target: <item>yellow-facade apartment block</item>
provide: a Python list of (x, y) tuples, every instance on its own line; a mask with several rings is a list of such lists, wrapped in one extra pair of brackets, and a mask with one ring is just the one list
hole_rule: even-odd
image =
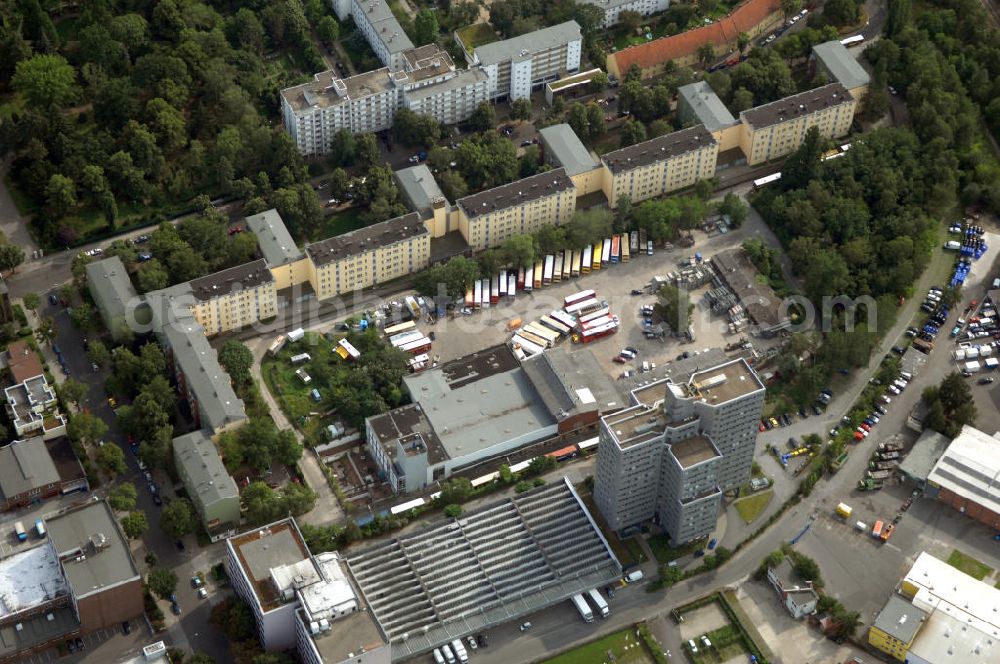
[(306, 246), (310, 282), (318, 299), (322, 300), (365, 288), (422, 270), (429, 265), (431, 235), (417, 213), (410, 213), (403, 216)]
[(457, 201), (458, 228), (472, 250), (477, 251), (499, 246), (510, 237), (521, 234), (531, 234), (548, 225), (558, 225), (569, 221), (576, 209), (577, 190), (562, 167), (508, 184), (465, 197)]
[(790, 154), (801, 145), (809, 128), (816, 126), (823, 138), (833, 138), (845, 135), (849, 132), (857, 106), (857, 101), (841, 83), (833, 83), (825, 86), (744, 111), (740, 115), (743, 131), (740, 147), (746, 156), (749, 165), (755, 165)]
[(192, 280), (190, 284), (193, 296), (192, 313), (205, 332), (209, 336), (238, 329), (264, 319), (274, 317), (277, 313), (277, 292), (275, 280), (265, 261), (262, 259)]
[(711, 178), (715, 175), (719, 146), (718, 141), (701, 124), (693, 127), (669, 134), (606, 154), (602, 158), (605, 172), (603, 190), (610, 206), (615, 207), (621, 196), (626, 195), (633, 202), (641, 201), (690, 186), (700, 179)]

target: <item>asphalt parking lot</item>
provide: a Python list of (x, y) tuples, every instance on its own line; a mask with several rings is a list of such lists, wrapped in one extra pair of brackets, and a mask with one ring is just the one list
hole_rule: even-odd
[[(518, 318), (525, 324), (562, 307), (564, 297), (584, 289), (595, 289), (598, 298), (607, 301), (612, 313), (620, 317), (621, 326), (615, 335), (584, 346), (561, 342), (574, 351), (586, 348), (592, 350), (603, 368), (615, 379), (626, 369), (634, 370), (644, 360), (659, 365), (673, 360), (679, 353), (714, 347), (723, 347), (739, 339), (741, 335), (729, 335), (722, 318), (712, 316), (700, 299), (708, 287), (691, 292), (691, 300), (696, 306), (693, 319), (696, 341), (690, 344), (681, 339), (652, 340), (644, 338), (639, 313), (640, 304), (655, 304), (655, 295), (631, 296), (632, 289), (643, 289), (654, 275), (663, 275), (678, 269), (678, 261), (700, 251), (707, 260), (715, 253), (737, 246), (750, 237), (758, 237), (773, 245), (773, 237), (753, 213), (740, 229), (721, 235), (708, 236), (700, 231), (694, 231), (695, 245), (687, 248), (657, 249), (652, 257), (642, 255), (633, 257), (628, 263), (606, 266), (602, 269), (528, 293), (519, 292), (514, 300), (476, 311), (472, 315), (444, 318), (432, 325), (420, 323), (424, 333), (434, 331), (435, 337), (432, 355), (441, 363), (508, 341), (511, 335), (507, 323)], [(611, 360), (627, 345), (640, 350), (636, 360), (624, 365), (615, 363)]]

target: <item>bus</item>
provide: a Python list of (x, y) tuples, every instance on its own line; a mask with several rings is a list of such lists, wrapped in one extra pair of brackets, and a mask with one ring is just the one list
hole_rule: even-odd
[(17, 521), (14, 525), (14, 529), (17, 539), (22, 542), (27, 540), (27, 532), (24, 527), (22, 521)]
[(516, 297), (517, 281), (517, 275), (512, 271), (508, 274), (508, 278), (507, 297), (512, 299)]
[(858, 34), (841, 40), (841, 44), (846, 47), (850, 47), (864, 42), (865, 38), (863, 34)]
[(280, 335), (269, 345), (268, 352), (271, 356), (275, 356), (284, 346), (288, 338), (284, 335)]
[(336, 351), (341, 357), (345, 359), (358, 360), (360, 357), (360, 352), (349, 342), (345, 339), (340, 339)]
[(425, 504), (425, 500), (422, 498), (418, 498), (405, 502), (390, 508), (390, 514), (397, 515), (410, 510), (421, 506)]
[(594, 437), (587, 440), (583, 441), (578, 444), (578, 447), (581, 452), (591, 448), (596, 447), (599, 443), (599, 437)]
[(580, 329), (584, 330), (593, 329), (612, 323), (617, 324), (613, 317), (608, 315), (604, 315), (585, 321), (581, 320)]
[(578, 250), (572, 251), (571, 274), (572, 277), (579, 277), (581, 273), (581, 252)]
[(499, 276), (498, 274), (489, 280), (490, 285), (489, 288), (489, 301), (491, 305), (498, 304), (500, 295)]
[(572, 329), (576, 326), (577, 321), (575, 317), (560, 310), (554, 310), (548, 315), (553, 319)]
[(519, 336), (543, 348), (551, 347), (552, 344), (546, 339), (534, 333), (529, 328), (523, 328), (514, 336)]
[(43, 519), (38, 519), (35, 523), (35, 529), (37, 534), (39, 538), (45, 538), (46, 530)]
[(630, 236), (630, 249), (632, 253), (637, 253), (639, 250), (639, 236), (638, 231), (631, 231)]
[(573, 251), (567, 250), (564, 255), (563, 272), (563, 279), (569, 279), (573, 276), (572, 271), (573, 255)]
[(547, 340), (550, 346), (554, 346), (560, 339), (559, 333), (537, 322), (532, 322), (521, 329), (530, 333)]
[(883, 525), (883, 521), (877, 520), (875, 523), (871, 532), (871, 536), (874, 538), (880, 538), (881, 536)]
[(543, 284), (551, 284), (553, 279), (554, 263), (555, 258), (554, 255), (547, 255), (545, 258), (544, 271), (542, 276)]
[(501, 271), (498, 278), (499, 286), (499, 297), (506, 297), (508, 293), (508, 278), (506, 269)]
[(491, 280), (485, 278), (480, 280), (481, 286), (480, 306), (487, 309), (491, 303), (490, 291), (491, 287)]
[(755, 191), (769, 184), (779, 181), (781, 178), (781, 174), (782, 173), (778, 172), (773, 174), (757, 179), (753, 181), (753, 188)]
[(603, 243), (599, 241), (593, 245), (592, 258), (592, 270), (600, 270), (602, 265), (602, 261), (601, 260)]
[(432, 344), (429, 338), (425, 337), (409, 342), (403, 345), (399, 346), (400, 350), (416, 355), (429, 352), (432, 348)]
[(611, 243), (611, 248), (610, 259), (612, 263), (616, 263), (620, 262), (620, 251), (621, 243), (619, 235), (616, 234), (612, 236)]
[(470, 289), (466, 291), (464, 302), (464, 308), (471, 309), (475, 307), (474, 289)]
[(552, 451), (544, 456), (552, 458), (558, 461), (564, 461), (575, 457), (579, 451), (575, 444)]
[(540, 259), (542, 260), (537, 261), (533, 271), (533, 287), (536, 289), (541, 288), (543, 284), (544, 264), (544, 259)]
[(562, 271), (564, 260), (564, 256), (562, 252), (556, 254), (554, 258), (552, 277), (553, 284), (561, 281), (562, 277)]
[(589, 274), (592, 262), (592, 247), (588, 245), (583, 248), (580, 269), (581, 274)]
[(595, 298), (590, 298), (588, 299), (577, 302), (565, 308), (566, 313), (573, 315), (584, 315), (601, 307), (601, 303)]
[(538, 322), (543, 325), (563, 336), (567, 336), (571, 333), (572, 328), (566, 326), (560, 322), (548, 316), (542, 316)]
[(416, 330), (416, 324), (412, 321), (409, 321), (384, 328), (383, 332), (386, 337), (391, 337), (402, 333), (414, 331)]
[(630, 248), (627, 235), (623, 235), (622, 239), (621, 248), (621, 262), (626, 263), (630, 260)]
[(524, 284), (523, 289), (528, 292), (533, 291), (534, 281), (534, 269), (531, 265), (525, 269), (524, 274)]
[(611, 240), (612, 239), (608, 238), (603, 241), (600, 259), (603, 266), (609, 264), (611, 256)]
[(421, 339), (424, 335), (417, 330), (413, 330), (395, 335), (389, 338), (390, 344), (395, 347), (400, 347), (415, 340)]
[(566, 296), (564, 299), (564, 306), (568, 307), (578, 302), (596, 297), (596, 292), (592, 289), (588, 289)]
[(519, 288), (523, 289), (525, 281), (526, 272), (525, 268), (521, 267), (517, 273), (517, 279), (516, 283)]

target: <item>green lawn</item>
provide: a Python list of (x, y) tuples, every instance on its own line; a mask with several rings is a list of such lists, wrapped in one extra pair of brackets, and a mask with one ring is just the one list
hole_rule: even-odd
[(947, 561), (948, 564), (973, 577), (980, 581), (994, 572), (992, 568), (960, 551), (956, 549), (952, 551)]
[[(293, 424), (302, 427), (306, 420), (319, 419), (314, 414), (327, 412), (335, 406), (330, 392), (324, 393), (320, 390), (322, 400), (317, 404), (309, 395), (315, 384), (305, 384), (296, 374), (297, 369), (301, 368), (311, 376), (320, 372), (315, 367), (322, 365), (332, 373), (345, 362), (332, 351), (332, 344), (317, 333), (307, 333), (305, 339), (296, 343), (287, 344), (275, 357), (267, 357), (262, 364), (261, 371), (268, 388), (278, 401)], [(311, 360), (300, 365), (293, 366), (288, 358), (299, 353), (309, 353)]]
[(475, 23), (457, 31), (457, 35), (465, 46), (466, 50), (473, 51), (476, 47), (493, 42), (497, 41), (498, 37), (492, 27), (485, 23)]
[(734, 503), (735, 508), (743, 520), (748, 524), (760, 516), (773, 498), (773, 490), (769, 489), (739, 500)]
[[(654, 661), (635, 632), (635, 628), (628, 628), (593, 642), (589, 643), (550, 659), (546, 660), (546, 664), (605, 664), (610, 661), (620, 664), (652, 664)], [(608, 657), (609, 650), (613, 655), (613, 659)]]
[(737, 628), (730, 624), (709, 632), (707, 636), (712, 644), (712, 648), (706, 648), (699, 638), (698, 642), (699, 653), (692, 655), (688, 652), (688, 656), (692, 659), (695, 664), (718, 664), (724, 662), (733, 661), (742, 654), (745, 660), (748, 653), (743, 643), (742, 637)]
[(326, 216), (316, 232), (316, 237), (310, 239), (313, 241), (318, 241), (359, 229), (366, 225), (361, 217), (362, 210), (353, 206), (345, 209), (339, 212)]
[(690, 554), (696, 550), (702, 548), (705, 544), (705, 540), (697, 540), (678, 547), (671, 546), (665, 533), (648, 538), (648, 543), (655, 557), (659, 563), (664, 564)]

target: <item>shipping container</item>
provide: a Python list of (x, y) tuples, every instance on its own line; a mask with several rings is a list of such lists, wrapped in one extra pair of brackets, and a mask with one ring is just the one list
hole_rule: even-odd
[(602, 266), (610, 264), (611, 248), (611, 240), (612, 239), (608, 238), (603, 241), (602, 245), (601, 254), (601, 258), (600, 256)]
[(603, 242), (598, 242), (593, 245), (592, 254), (592, 270), (600, 270), (602, 265), (601, 257), (603, 249)]
[(871, 532), (872, 537), (877, 538), (881, 536), (883, 525), (883, 521), (877, 520), (874, 525)]
[(483, 308), (488, 308), (491, 303), (491, 283), (490, 279), (480, 279), (482, 291), (482, 295), (480, 303)]
[(476, 308), (481, 307), (482, 303), (482, 286), (481, 281), (477, 279), (474, 282), (473, 288), (474, 296), (474, 304)]
[(539, 319), (539, 323), (553, 330), (563, 336), (567, 336), (571, 333), (572, 329), (555, 319), (549, 316), (543, 316)]
[(292, 365), (308, 362), (312, 359), (309, 353), (300, 353), (290, 357), (290, 361)]
[(410, 296), (404, 297), (404, 302), (408, 309), (414, 320), (420, 320), (421, 316), (421, 310), (419, 306), (414, 297)]
[(575, 317), (560, 310), (554, 310), (549, 315), (549, 316), (572, 330), (576, 326), (577, 320)]
[(473, 288), (466, 291), (464, 302), (464, 307), (470, 309), (475, 307), (475, 297)]
[(588, 244), (582, 251), (580, 270), (580, 274), (589, 274), (592, 262), (592, 247)]
[[(528, 355), (536, 355), (544, 352), (545, 348), (544, 346), (534, 343), (526, 339), (519, 334), (515, 334), (511, 340), (512, 346), (521, 349)], [(511, 469), (513, 472), (513, 467)]]
[(592, 289), (588, 289), (569, 295), (564, 298), (564, 307), (568, 307), (578, 302), (594, 298), (596, 296), (596, 292)]
[(297, 342), (304, 338), (305, 331), (301, 328), (298, 328), (288, 333), (288, 340), (291, 342)]
[(591, 298), (589, 299), (577, 302), (565, 308), (566, 312), (572, 315), (583, 315), (596, 310), (604, 306), (595, 298)]

